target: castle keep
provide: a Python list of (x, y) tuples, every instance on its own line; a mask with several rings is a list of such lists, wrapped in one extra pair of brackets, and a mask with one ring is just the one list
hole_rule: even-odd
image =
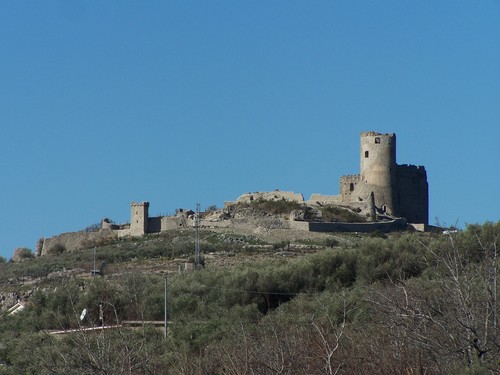
[[(246, 193), (233, 202), (225, 202), (223, 210), (214, 211), (201, 217), (200, 226), (212, 228), (232, 228), (246, 231), (259, 230), (259, 228), (332, 232), (337, 231), (370, 232), (377, 230), (385, 232), (404, 229), (409, 224), (418, 230), (425, 230), (428, 224), (428, 186), (426, 172), (424, 166), (406, 165), (398, 165), (396, 161), (396, 135), (392, 133), (385, 134), (369, 131), (360, 133), (360, 174), (340, 176), (340, 193), (336, 195), (313, 194), (307, 202), (300, 193), (281, 191)], [(66, 233), (44, 240), (41, 255), (45, 254), (56, 246), (71, 250), (81, 249), (99, 241), (127, 236), (137, 237), (150, 233), (158, 233), (174, 229), (192, 227), (194, 222), (195, 214), (192, 210), (179, 209), (174, 216), (149, 217), (149, 202), (132, 202), (130, 208), (130, 224), (115, 225), (107, 219), (103, 219), (101, 229), (93, 232), (82, 232)], [(239, 204), (249, 204), (254, 201), (285, 201), (298, 203), (303, 209), (296, 210), (287, 217), (269, 217), (263, 218), (243, 217), (237, 211)], [(334, 206), (359, 216), (362, 222), (352, 222), (326, 221), (321, 219), (321, 209), (328, 206)], [(306, 220), (306, 210), (314, 211), (317, 215)]]
[(385, 214), (396, 217), (403, 217), (412, 223), (428, 224), (428, 186), (426, 172), (424, 166), (404, 165), (397, 165), (396, 160), (396, 137), (395, 133), (383, 134), (375, 132), (362, 132), (360, 138), (360, 175), (342, 176), (340, 180), (340, 195), (342, 203), (370, 202), (379, 214)]

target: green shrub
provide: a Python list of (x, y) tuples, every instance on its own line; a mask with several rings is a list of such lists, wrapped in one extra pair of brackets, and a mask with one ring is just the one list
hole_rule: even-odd
[(60, 244), (55, 244), (55, 245), (46, 250), (46, 255), (53, 256), (57, 256), (61, 254), (66, 251), (66, 249), (64, 245)]
[(299, 209), (303, 206), (297, 202), (289, 201), (284, 199), (278, 200), (266, 200), (261, 199), (250, 202), (252, 203), (243, 205), (254, 208), (259, 211), (274, 215), (284, 214), (288, 214), (295, 210)]
[(35, 258), (33, 253), (30, 249), (26, 248), (19, 248), (15, 250), (14, 257), (18, 259), (19, 260), (23, 260)]
[(334, 206), (330, 206), (321, 208), (322, 216), (322, 220), (326, 222), (349, 222), (353, 223), (358, 222), (366, 222), (366, 219), (359, 215), (349, 210)]
[(375, 238), (379, 238), (386, 239), (387, 237), (387, 235), (380, 230), (377, 229), (376, 231), (370, 233), (370, 237)]
[(427, 267), (423, 260), (423, 247), (418, 241), (415, 235), (405, 235), (395, 240), (389, 241), (380, 238), (368, 238), (360, 244), (358, 258), (358, 263), (357, 268), (362, 281), (370, 283), (380, 280), (390, 280), (397, 281), (420, 276), (423, 271)]
[(325, 246), (333, 248), (334, 247), (339, 246), (340, 242), (335, 238), (331, 237), (332, 238), (327, 238), (325, 241)]

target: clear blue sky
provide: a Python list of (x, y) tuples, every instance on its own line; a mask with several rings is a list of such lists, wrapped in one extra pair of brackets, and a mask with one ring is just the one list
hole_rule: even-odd
[(150, 214), (172, 214), (177, 207), (192, 208), (199, 202), (202, 208), (234, 199), (244, 192), (280, 189), (303, 193), (307, 199), (311, 193), (339, 194), (339, 176), (359, 173), (359, 132), (369, 130), (398, 134), (398, 164), (425, 165), (430, 188), (430, 219), (451, 225), (500, 220), (500, 0), (461, 1), (453, 0), (401, 1), (86, 1), (4, 1), (0, 3), (0, 157), (2, 212), (0, 226), (0, 255), (10, 259), (16, 246), (34, 248), (38, 238), (81, 229), (108, 217), (118, 222), (128, 222), (130, 201), (150, 200)]

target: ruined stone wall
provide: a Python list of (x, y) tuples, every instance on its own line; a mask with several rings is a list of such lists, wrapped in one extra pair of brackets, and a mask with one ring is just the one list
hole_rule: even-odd
[(309, 222), (303, 221), (289, 221), (288, 223), (289, 229), (295, 230), (308, 231), (309, 231)]
[(91, 232), (75, 232), (63, 233), (57, 236), (45, 239), (41, 253), (42, 256), (46, 255), (52, 251), (50, 250), (58, 246), (62, 246), (65, 251), (73, 251), (91, 247), (103, 240), (105, 240), (118, 237), (116, 231), (109, 229), (100, 229), (102, 230)]
[(255, 200), (264, 200), (268, 201), (279, 200), (286, 200), (291, 202), (304, 203), (304, 199), (302, 193), (286, 192), (277, 190), (270, 192), (264, 192), (246, 193), (240, 196), (236, 201), (236, 203), (249, 203)]
[(290, 229), (290, 221), (277, 217), (261, 217), (257, 218), (247, 217), (249, 218), (243, 217), (239, 218), (234, 218), (230, 219), (231, 224), (231, 228), (240, 230), (251, 231), (255, 230), (259, 228), (264, 228), (265, 230), (282, 229)]
[(308, 202), (306, 203), (313, 204), (337, 204), (342, 203), (342, 200), (340, 195), (324, 195), (316, 193), (312, 194)]
[(130, 228), (125, 228), (127, 229), (123, 229), (113, 230), (113, 231), (117, 236), (119, 238), (130, 236)]
[(357, 175), (351, 175), (341, 176), (340, 181), (340, 191), (341, 201), (344, 202), (349, 202), (352, 200), (352, 196), (358, 185), (360, 181), (360, 176), (359, 174)]
[(232, 220), (225, 220), (219, 221), (205, 220), (201, 219), (203, 220), (200, 220), (200, 226), (204, 228), (229, 228), (233, 227), (233, 223)]
[(158, 233), (169, 230), (188, 228), (193, 228), (193, 220), (189, 218), (184, 215), (177, 215), (175, 216), (169, 216), (153, 217), (149, 218), (148, 223), (148, 233)]
[(395, 201), (398, 215), (404, 217), (411, 223), (419, 223), (428, 224), (428, 186), (426, 170), (423, 166), (407, 165), (399, 165), (397, 169), (397, 185)]
[(193, 225), (192, 220), (188, 220), (186, 217), (182, 216), (176, 216), (174, 217), (162, 217), (161, 220), (161, 231), (169, 230), (174, 229), (179, 229), (193, 227)]

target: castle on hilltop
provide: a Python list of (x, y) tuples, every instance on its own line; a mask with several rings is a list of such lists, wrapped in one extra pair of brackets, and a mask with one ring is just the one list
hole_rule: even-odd
[(369, 131), (360, 133), (360, 174), (340, 177), (340, 201), (344, 203), (370, 202), (371, 206), (379, 213), (395, 217), (403, 217), (411, 223), (428, 224), (428, 187), (426, 170), (423, 166), (407, 165), (397, 165), (396, 160), (396, 137), (395, 133), (383, 134)]
[(313, 194), (309, 200), (305, 202), (302, 195), (290, 192), (280, 192), (246, 193), (239, 197), (237, 202), (249, 202), (257, 199), (270, 200), (283, 199), (300, 203), (325, 205), (326, 204), (346, 206), (360, 210), (370, 215), (373, 221), (384, 216), (405, 218), (409, 223), (421, 224), (420, 229), (428, 224), (428, 187), (426, 171), (423, 166), (407, 165), (397, 165), (396, 160), (396, 137), (394, 133), (384, 134), (371, 131), (360, 133), (360, 174), (340, 176), (340, 195), (329, 195)]
[[(248, 193), (243, 194), (235, 202), (225, 202), (223, 210), (211, 215), (204, 215), (199, 222), (201, 226), (216, 228), (230, 227), (244, 229), (254, 226), (265, 226), (272, 228), (317, 231), (338, 231), (371, 232), (376, 230), (387, 231), (404, 229), (409, 223), (417, 230), (425, 230), (428, 224), (428, 187), (426, 171), (423, 166), (407, 165), (398, 165), (396, 161), (396, 135), (392, 133), (385, 134), (369, 131), (360, 133), (360, 174), (340, 176), (340, 194), (336, 195), (313, 194), (307, 202), (301, 193), (279, 191)], [(175, 216), (149, 217), (149, 202), (131, 202), (131, 215), (129, 224), (115, 225), (107, 219), (103, 219), (101, 229), (93, 232), (78, 232), (66, 233), (44, 240), (40, 254), (44, 256), (51, 247), (58, 246), (70, 250), (88, 247), (92, 243), (112, 237), (137, 236), (193, 226), (195, 214), (192, 210), (178, 209)], [(305, 220), (301, 212), (293, 212), (288, 219), (276, 218), (266, 222), (261, 220), (253, 222), (247, 218), (241, 219), (232, 214), (239, 203), (249, 203), (257, 200), (271, 201), (281, 200), (298, 203), (310, 207), (321, 207), (332, 205), (358, 213), (369, 219), (363, 223), (349, 223), (327, 222), (316, 223)]]
[(428, 185), (425, 167), (412, 165), (397, 165), (396, 160), (396, 137), (395, 133), (381, 134), (374, 132), (365, 132), (361, 134), (360, 161), (360, 174), (353, 176), (343, 176), (340, 181), (342, 201), (352, 201), (364, 199), (373, 199), (376, 207), (383, 212), (387, 212), (389, 215), (403, 217), (412, 223), (428, 224)]

